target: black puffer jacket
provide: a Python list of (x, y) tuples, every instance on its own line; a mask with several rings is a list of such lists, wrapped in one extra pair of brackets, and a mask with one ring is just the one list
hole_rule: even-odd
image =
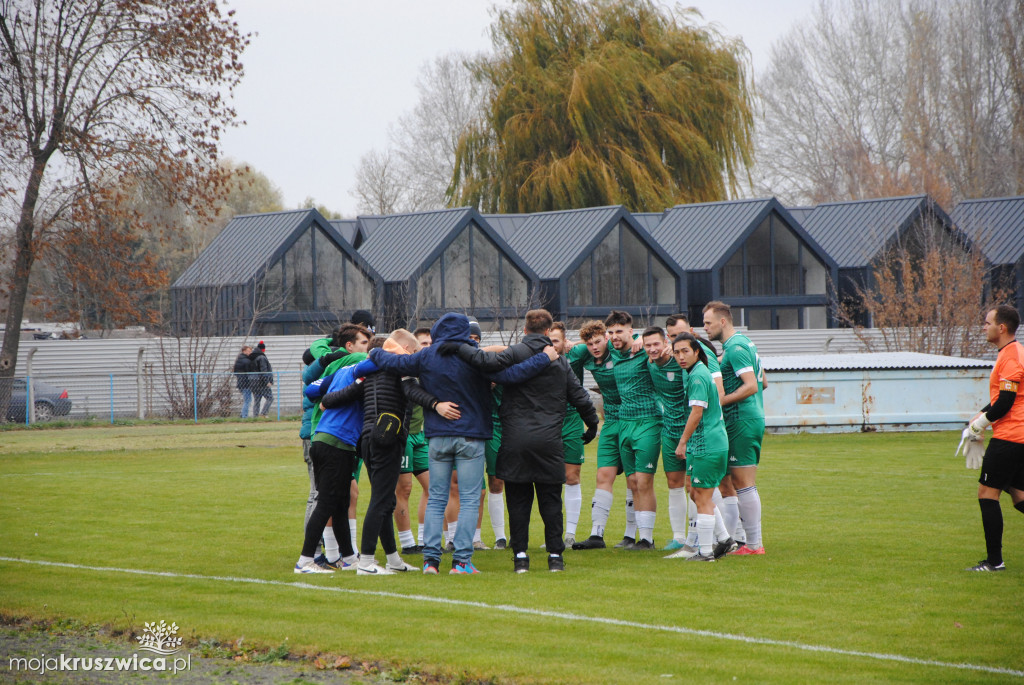
[[(560, 357), (535, 376), (522, 384), (504, 385), (503, 396), (499, 412), (502, 434), (496, 465), (496, 477), (513, 482), (565, 483), (565, 474), (562, 429), (567, 403), (576, 407), (587, 426), (597, 426), (598, 418), (588, 393), (583, 389), (564, 357)], [(486, 365), (499, 358), (504, 362), (518, 363), (540, 352), (552, 342), (548, 337), (538, 334), (527, 334), (521, 342), (494, 356), (466, 345), (459, 350), (459, 356), (469, 363)]]
[(363, 400), (363, 423), (362, 434), (372, 432), (379, 415), (383, 413), (390, 413), (402, 417), (402, 430), (399, 438), (404, 444), (411, 419), (412, 403), (418, 404), (429, 410), (433, 410), (439, 400), (422, 388), (415, 378), (408, 377), (404, 378), (389, 371), (379, 371), (368, 375), (363, 379), (323, 396), (322, 403), (325, 408), (333, 408), (349, 402)]

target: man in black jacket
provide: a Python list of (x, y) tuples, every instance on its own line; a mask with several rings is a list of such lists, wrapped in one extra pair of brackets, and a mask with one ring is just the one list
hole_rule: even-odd
[[(563, 422), (568, 403), (577, 409), (587, 427), (583, 440), (588, 444), (597, 433), (598, 418), (588, 393), (584, 390), (564, 357), (560, 356), (540, 373), (522, 384), (505, 385), (500, 411), (502, 439), (496, 462), (496, 476), (505, 481), (506, 503), (509, 514), (510, 541), (514, 556), (514, 569), (518, 574), (529, 570), (528, 545), (530, 518), (535, 491), (539, 510), (544, 524), (549, 571), (564, 571), (564, 550), (561, 493), (565, 478), (562, 435)], [(538, 309), (527, 312), (523, 341), (495, 355), (467, 345), (460, 346), (458, 356), (472, 365), (485, 367), (494, 363), (516, 363), (529, 358), (553, 343), (547, 336), (553, 322), (548, 310)]]
[[(267, 416), (273, 400), (273, 393), (270, 387), (273, 383), (273, 376), (272, 367), (265, 353), (265, 343), (261, 340), (250, 356), (252, 364), (251, 371), (256, 372), (252, 377), (252, 390), (254, 398), (253, 416)], [(261, 409), (261, 398), (263, 402)]]
[[(366, 466), (371, 488), (371, 496), (364, 519), (357, 575), (387, 575), (394, 572), (417, 571), (418, 567), (406, 564), (398, 553), (391, 519), (396, 505), (396, 489), (411, 416), (412, 402), (451, 420), (457, 419), (460, 414), (457, 407), (449, 402), (442, 402), (422, 388), (415, 379), (387, 371), (377, 371), (359, 379), (354, 383), (324, 396), (322, 406), (327, 410), (348, 402), (362, 400), (363, 422), (358, 448), (361, 457)], [(397, 329), (384, 342), (383, 349), (396, 354), (411, 354), (419, 350), (419, 343), (413, 335), (404, 329)], [(383, 567), (376, 563), (374, 556), (378, 538), (388, 559)]]
[(241, 418), (247, 418), (252, 400), (251, 380), (252, 362), (250, 355), (253, 348), (249, 345), (244, 345), (241, 350), (234, 364), (233, 371), (236, 381), (236, 387), (241, 393), (243, 402), (240, 414)]

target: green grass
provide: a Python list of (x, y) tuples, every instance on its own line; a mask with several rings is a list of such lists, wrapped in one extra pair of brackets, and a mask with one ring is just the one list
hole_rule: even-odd
[[(567, 573), (514, 575), (507, 551), (475, 554), (482, 576), (368, 578), (345, 574), (301, 578), (290, 572), (299, 551), (307, 480), (295, 423), (236, 423), (195, 425), (168, 424), (5, 433), (0, 444), (0, 556), (100, 566), (305, 583), (356, 592), (329, 592), (291, 585), (263, 585), (30, 565), (0, 560), (0, 610), (10, 615), (124, 625), (164, 619), (177, 622), (183, 635), (275, 647), (287, 643), (292, 653), (339, 653), (466, 679), (538, 682), (665, 682), (669, 680), (787, 682), (1021, 682), (1014, 676), (735, 641), (644, 627), (667, 626), (928, 660), (1024, 670), (1024, 519), (1004, 501), (1006, 573), (969, 575), (961, 570), (985, 556), (973, 476), (952, 454), (959, 436), (949, 433), (768, 436), (758, 483), (765, 509), (766, 557), (728, 558), (715, 566), (662, 559), (661, 553), (606, 551), (566, 553)], [(500, 605), (630, 621), (644, 626), (606, 624), (502, 611)], [(594, 467), (592, 448), (584, 468), (583, 536), (588, 530)], [(658, 544), (669, 538), (664, 480), (659, 474)], [(624, 518), (619, 483), (608, 538), (620, 537)], [(422, 596), (485, 603), (495, 607), (424, 602)], [(531, 546), (544, 540), (536, 516)], [(542, 551), (534, 551), (535, 565), (543, 567)]]

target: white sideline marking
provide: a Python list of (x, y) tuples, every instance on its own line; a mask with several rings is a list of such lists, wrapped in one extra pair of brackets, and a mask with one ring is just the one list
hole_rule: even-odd
[(703, 637), (761, 645), (783, 647), (805, 651), (945, 668), (1024, 677), (1024, 671), (975, 664), (947, 662), (890, 654), (852, 650), (780, 640), (667, 625), (649, 624), (625, 620), (527, 608), (506, 604), (497, 604), (393, 592), (366, 590), (255, 578), (206, 575), (111, 567), (100, 567), (61, 562), (23, 559), (0, 556), (0, 561), (35, 565), (150, 576), (276, 586), (434, 603), (448, 605), (500, 610), (505, 612), (583, 622)]

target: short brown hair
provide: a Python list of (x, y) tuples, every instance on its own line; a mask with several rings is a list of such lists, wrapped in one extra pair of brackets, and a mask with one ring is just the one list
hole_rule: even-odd
[(550, 327), (550, 330), (557, 330), (561, 331), (564, 338), (566, 334), (566, 328), (564, 323), (560, 321), (553, 321)]
[(535, 309), (527, 312), (525, 318), (525, 330), (530, 333), (537, 334), (544, 333), (549, 330), (553, 322), (551, 314), (545, 309)]
[(621, 310), (612, 310), (606, 318), (604, 323), (606, 327), (610, 327), (614, 325), (632, 326), (633, 319), (629, 313)]
[(418, 327), (411, 333), (418, 338), (423, 335), (430, 335), (431, 331), (430, 327)]
[(375, 336), (372, 340), (370, 345), (370, 349), (382, 348), (387, 339), (387, 336)]
[(681, 314), (669, 315), (666, 319), (666, 327), (672, 326), (680, 322), (680, 321), (689, 326), (689, 318), (685, 314), (679, 313)]
[(1015, 308), (1009, 305), (998, 305), (993, 310), (995, 313), (994, 320), (997, 325), (1005, 325), (1008, 333), (1014, 336), (1020, 324), (1020, 318), (1019, 314)]
[(709, 310), (713, 311), (714, 315), (726, 319), (731, 323), (733, 320), (730, 306), (720, 301), (711, 301), (704, 306), (702, 312), (706, 312)]
[(360, 325), (351, 323), (341, 325), (335, 333), (336, 346), (340, 347), (344, 347), (347, 343), (355, 341), (359, 335), (365, 336), (368, 340), (372, 340), (373, 334), (367, 329)]
[(665, 332), (662, 328), (655, 326), (646, 328), (641, 335), (642, 339), (647, 337), (651, 335), (658, 335), (664, 339), (667, 339)]
[(606, 327), (601, 321), (593, 320), (582, 325), (579, 332), (581, 341), (586, 342), (596, 336), (604, 337), (606, 334)]

